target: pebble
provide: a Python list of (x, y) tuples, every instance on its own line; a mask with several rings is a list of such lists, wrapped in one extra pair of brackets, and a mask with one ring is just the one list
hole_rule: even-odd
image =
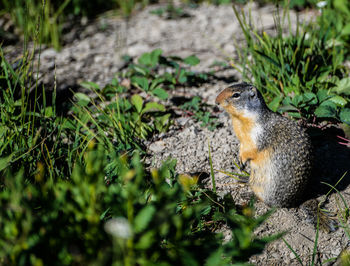
[(149, 146), (149, 150), (154, 153), (158, 153), (162, 152), (165, 148), (166, 143), (165, 145), (164, 141), (158, 141), (153, 143)]

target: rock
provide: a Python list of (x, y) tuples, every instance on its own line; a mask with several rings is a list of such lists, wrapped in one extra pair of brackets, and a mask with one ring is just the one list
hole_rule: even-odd
[(165, 145), (167, 145), (163, 142), (165, 141), (158, 141), (153, 143), (149, 146), (149, 150), (154, 153), (159, 153), (165, 149)]

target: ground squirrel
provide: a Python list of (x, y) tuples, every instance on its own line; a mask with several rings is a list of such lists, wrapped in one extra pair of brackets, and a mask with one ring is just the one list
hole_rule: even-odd
[(249, 185), (258, 198), (270, 206), (283, 207), (291, 207), (299, 204), (309, 179), (312, 165), (312, 159), (311, 144), (308, 136), (303, 129), (297, 123), (269, 110), (260, 92), (253, 86), (247, 83), (241, 83), (232, 85), (221, 92), (216, 99), (216, 103), (220, 104), (231, 116), (234, 131), (240, 143), (239, 157), (242, 164), (250, 161), (251, 172), (249, 180)]

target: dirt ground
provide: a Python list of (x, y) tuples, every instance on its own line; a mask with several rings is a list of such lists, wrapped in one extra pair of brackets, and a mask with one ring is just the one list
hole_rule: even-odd
[[(196, 71), (209, 71), (212, 63), (219, 61), (237, 60), (235, 44), (243, 42), (243, 36), (231, 6), (215, 6), (203, 4), (195, 8), (184, 8), (187, 16), (177, 19), (168, 19), (149, 13), (160, 6), (151, 6), (131, 17), (128, 21), (118, 18), (104, 16), (92, 22), (82, 23), (65, 36), (66, 43), (60, 52), (50, 49), (43, 49), (41, 55), (42, 83), (51, 88), (56, 75), (58, 94), (64, 95), (69, 88), (78, 89), (80, 81), (92, 81), (102, 86), (108, 83), (124, 64), (120, 55), (127, 54), (135, 58), (156, 48), (162, 48), (165, 55), (173, 55), (186, 56), (194, 54), (202, 61), (193, 69)], [(208, 141), (212, 150), (214, 169), (237, 172), (232, 161), (237, 161), (238, 143), (226, 114), (217, 108), (212, 106), (212, 112), (218, 115), (221, 126), (212, 132), (202, 127), (190, 117), (177, 117), (170, 131), (159, 136), (147, 144), (149, 155), (147, 160), (149, 164), (156, 166), (169, 157), (177, 158), (177, 170), (181, 173), (209, 172)], [(313, 211), (316, 202), (310, 200), (299, 208), (288, 208), (277, 209), (268, 220), (256, 232), (258, 236), (267, 235), (279, 232), (286, 232), (284, 239), (295, 251), (306, 265), (311, 263), (316, 236), (315, 217)], [(334, 184), (350, 167), (350, 152), (348, 148), (338, 145), (332, 132), (318, 132), (313, 139), (316, 146), (316, 161), (315, 180), (308, 190), (308, 199), (322, 200), (329, 188), (319, 182), (323, 180)], [(350, 240), (346, 235), (344, 230), (330, 220), (326, 230), (320, 230), (318, 238), (316, 265), (331, 258), (338, 257), (341, 252), (350, 247)], [(187, 87), (173, 92), (167, 105), (173, 104), (172, 97), (183, 96), (189, 98), (198, 95), (204, 98), (207, 103), (214, 106), (214, 100), (219, 91), (226, 87), (229, 83), (241, 80), (240, 73), (229, 67), (216, 74), (222, 78), (203, 85), (198, 88)], [(252, 257), (250, 262), (257, 265), (298, 265), (298, 260), (282, 239), (268, 245), (263, 253)], [(231, 178), (216, 171), (216, 183), (220, 194), (230, 193), (238, 204), (245, 204), (253, 195), (249, 187), (238, 184)], [(274, 6), (259, 7), (252, 5), (244, 7), (245, 11), (251, 10), (252, 17), (259, 28), (269, 32), (274, 32)], [(340, 214), (337, 205), (343, 206), (337, 194), (332, 194), (327, 200), (324, 207), (336, 215)], [(350, 203), (349, 174), (338, 185), (346, 201)], [(256, 214), (263, 214), (269, 209), (264, 203), (257, 201), (256, 206)], [(298, 18), (303, 19), (310, 17), (310, 13), (301, 13)], [(292, 26), (296, 24), (296, 14), (291, 13)], [(10, 54), (13, 48), (7, 47)], [(211, 185), (208, 178), (206, 185)], [(330, 265), (335, 261), (326, 263)]]

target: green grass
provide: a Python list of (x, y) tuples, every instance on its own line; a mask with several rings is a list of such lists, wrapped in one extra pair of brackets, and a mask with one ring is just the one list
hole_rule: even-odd
[[(65, 30), (65, 24), (76, 24), (82, 16), (93, 19), (107, 11), (111, 11), (115, 14), (128, 17), (136, 10), (154, 3), (161, 3), (164, 1), (152, 0), (115, 0), (109, 1), (97, 0), (89, 2), (82, 0), (66, 0), (62, 1), (56, 0), (48, 0), (44, 1), (36, 0), (3, 0), (0, 4), (0, 14), (9, 14), (14, 24), (21, 33), (25, 36), (36, 42), (47, 44), (58, 50), (62, 47), (62, 35)], [(166, 14), (166, 18), (171, 19), (175, 19), (188, 16), (182, 7), (176, 7), (171, 0), (166, 8), (160, 8), (152, 12), (153, 14), (160, 15)], [(244, 4), (250, 1), (245, 0), (216, 0), (202, 1), (182, 0), (182, 6), (186, 5), (194, 7), (200, 2), (208, 2), (215, 5), (228, 4)], [(283, 5), (293, 8), (303, 9), (311, 6), (315, 6), (316, 0), (293, 0), (289, 1), (283, 1)], [(339, 0), (336, 2), (340, 4), (335, 4), (343, 14), (344, 18), (349, 17)], [(257, 1), (260, 5), (278, 2), (274, 0), (262, 0)], [(336, 25), (339, 28), (345, 25)], [(347, 36), (344, 41), (349, 39)], [(348, 35), (347, 31), (344, 35)]]
[[(279, 13), (275, 14), (276, 36), (271, 36), (264, 32), (259, 32), (249, 20), (244, 13), (240, 13), (234, 6), (235, 15), (239, 22), (247, 44), (244, 48), (238, 48), (238, 61), (234, 65), (242, 74), (244, 80), (255, 84), (263, 94), (270, 108), (274, 111), (285, 112), (294, 117), (304, 119), (310, 122), (329, 121), (350, 124), (349, 69), (343, 66), (349, 52), (346, 46), (333, 44), (336, 40), (338, 34), (336, 30), (332, 31), (322, 23), (328, 13), (324, 12), (320, 18), (318, 23), (305, 26), (298, 24), (295, 34), (290, 29), (287, 35), (283, 33), (282, 21), (285, 21), (283, 17), (288, 16), (288, 11), (284, 11), (281, 18)], [(342, 21), (341, 16), (338, 21)]]
[[(56, 105), (56, 90), (50, 92), (38, 86), (32, 71), (33, 53), (26, 51), (21, 66), (15, 69), (6, 61), (1, 49), (0, 96), (0, 227), (0, 264), (25, 265), (75, 265), (123, 265), (156, 264), (225, 265), (246, 263), (252, 255), (261, 252), (266, 245), (282, 234), (258, 238), (253, 231), (266, 220), (270, 213), (256, 217), (252, 204), (240, 210), (229, 196), (222, 198), (217, 195), (211, 153), (209, 159), (214, 190), (203, 189), (198, 183), (198, 177), (177, 174), (175, 170), (176, 161), (167, 161), (158, 169), (149, 169), (144, 166), (145, 151), (144, 142), (169, 129), (173, 115), (165, 106), (165, 102), (178, 87), (200, 84), (207, 81), (212, 74), (192, 72), (190, 67), (200, 63), (195, 54), (186, 58), (163, 55), (160, 48), (144, 54), (137, 60), (125, 57), (128, 63), (124, 72), (116, 74), (117, 78), (103, 88), (91, 82), (81, 83), (90, 93), (75, 92), (71, 109), (65, 115), (58, 112)], [(246, 49), (242, 49), (237, 67), (247, 81), (252, 81), (263, 93), (272, 109), (314, 122), (349, 123), (348, 69), (342, 63), (349, 56), (344, 30), (327, 33), (329, 26), (322, 17), (313, 25), (301, 26), (295, 35), (283, 36), (280, 26), (275, 38), (249, 27), (248, 20), (236, 11), (248, 44)], [(43, 8), (40, 2), (29, 1), (12, 17), (23, 20), (25, 39), (32, 36), (38, 47), (43, 39), (59, 46), (61, 15), (70, 13), (88, 15), (89, 11), (78, 1), (53, 2), (48, 0)], [(191, 112), (193, 117), (213, 131), (217, 127), (216, 120), (209, 114), (210, 106), (204, 104), (199, 97), (182, 105), (183, 112)], [(346, 224), (349, 214), (349, 210), (335, 184), (332, 188), (339, 196), (339, 222), (349, 237), (350, 231)], [(224, 223), (231, 231), (232, 239), (225, 243), (222, 234), (216, 232)], [(133, 1), (124, 2), (116, 1), (125, 13), (130, 13), (134, 5)], [(19, 1), (5, 3), (10, 13), (23, 2)], [(347, 17), (341, 16), (333, 22), (345, 25)], [(39, 18), (27, 11), (29, 7), (41, 14)], [(317, 236), (311, 261), (315, 263)], [(324, 15), (339, 7), (329, 6)], [(44, 26), (50, 19), (55, 25)], [(121, 81), (128, 81), (129, 87)]]
[[(334, 2), (328, 1), (326, 7), (323, 8), (321, 16), (317, 18), (316, 22), (297, 24), (295, 33), (291, 29), (291, 24), (288, 10), (284, 10), (280, 13), (275, 14), (276, 33), (272, 36), (262, 31), (257, 30), (250, 20), (250, 16), (240, 12), (234, 6), (234, 12), (237, 18), (246, 41), (245, 46), (237, 47), (238, 55), (238, 60), (233, 60), (233, 66), (242, 73), (243, 79), (256, 85), (263, 94), (271, 110), (286, 114), (297, 119), (301, 119), (314, 126), (322, 124), (339, 124), (350, 126), (350, 103), (349, 68), (344, 65), (349, 58), (348, 33), (350, 5), (348, 1), (342, 1)], [(303, 259), (284, 238), (283, 241), (296, 257), (299, 264), (304, 265), (317, 265), (319, 233), (323, 225), (327, 227), (327, 222), (330, 211), (322, 209), (320, 203), (315, 214), (317, 219), (313, 251), (309, 258)], [(349, 238), (349, 229), (347, 223), (349, 215), (349, 210), (342, 194), (335, 188), (342, 178), (334, 186), (327, 184), (331, 189), (326, 197), (334, 190), (337, 196), (338, 214), (337, 222)], [(282, 21), (288, 21), (287, 27), (290, 31), (283, 33)], [(341, 257), (344, 263), (348, 260), (348, 253), (344, 252)], [(322, 263), (338, 260), (336, 258), (331, 258)]]
[[(253, 236), (253, 230), (266, 219), (268, 214), (256, 218), (236, 209), (231, 199), (219, 199), (215, 192), (198, 187), (196, 177), (180, 176), (174, 171), (176, 161), (165, 162), (159, 169), (146, 170), (142, 164), (143, 148), (139, 141), (150, 136), (148, 129), (156, 129), (157, 115), (149, 116), (151, 120), (145, 123), (143, 115), (153, 110), (162, 113), (164, 107), (160, 104), (144, 100), (136, 94), (130, 98), (119, 97), (125, 88), (116, 82), (101, 90), (92, 83), (84, 84), (95, 92), (97, 97), (93, 98), (81, 93), (76, 93), (71, 116), (61, 117), (55, 111), (55, 92), (50, 106), (45, 104), (45, 93), (34, 92), (35, 98), (30, 98), (23, 75), (10, 68), (9, 64), (2, 58), (4, 72), (1, 76), (1, 87), (3, 94), (1, 98), (2, 135), (0, 141), (0, 164), (1, 178), (0, 201), (1, 205), (0, 222), (1, 264), (29, 265), (71, 265), (75, 264), (122, 265), (133, 265), (159, 263), (163, 265), (185, 264), (202, 265), (228, 265), (233, 262), (242, 263), (248, 260), (251, 255), (261, 251), (266, 244), (279, 236), (259, 238)], [(222, 235), (214, 232), (223, 223), (227, 224), (233, 235), (232, 241), (224, 242)]]
[[(57, 112), (55, 88), (52, 92), (38, 86), (32, 71), (33, 60), (31, 56), (24, 57), (22, 65), (15, 70), (1, 52), (0, 90), (0, 114), (1, 118), (0, 147), (0, 225), (3, 229), (0, 233), (0, 264), (25, 265), (89, 265), (134, 265), (159, 263), (163, 265), (187, 264), (196, 265), (230, 265), (234, 263), (245, 263), (251, 255), (261, 252), (266, 244), (276, 239), (279, 235), (260, 238), (254, 236), (254, 229), (267, 219), (269, 213), (259, 217), (253, 216), (253, 206), (249, 206), (249, 210), (239, 210), (229, 197), (222, 199), (213, 191), (200, 187), (197, 183), (198, 177), (179, 175), (175, 172), (176, 161), (167, 161), (158, 169), (145, 169), (143, 162), (145, 151), (142, 141), (151, 139), (154, 135), (167, 130), (170, 124), (170, 115), (163, 104), (159, 102), (168, 91), (197, 79), (197, 74), (188, 70), (185, 66), (199, 63), (195, 55), (187, 58), (165, 58), (159, 50), (144, 55), (124, 73), (118, 73), (119, 77), (130, 79), (133, 91), (146, 91), (152, 98), (143, 98), (136, 93), (128, 97), (127, 88), (116, 79), (102, 89), (94, 83), (84, 82), (83, 86), (91, 91), (88, 95), (76, 91), (69, 113)], [(232, 240), (225, 242), (222, 234), (215, 232), (225, 223), (232, 233)], [(173, 70), (160, 77), (157, 70), (163, 64), (170, 64)]]

